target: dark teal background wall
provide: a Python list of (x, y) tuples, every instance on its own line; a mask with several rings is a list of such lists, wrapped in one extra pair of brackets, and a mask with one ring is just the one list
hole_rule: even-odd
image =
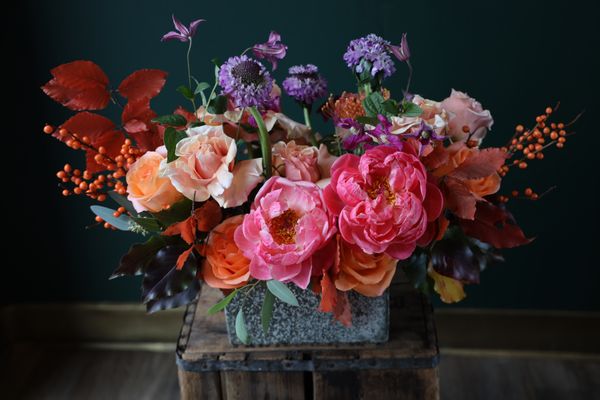
[[(206, 81), (212, 78), (211, 57), (223, 59), (265, 39), (272, 28), (280, 32), (290, 52), (274, 75), (280, 82), (290, 65), (309, 62), (318, 64), (334, 92), (353, 88), (353, 78), (341, 59), (349, 40), (373, 31), (396, 43), (408, 31), (415, 70), (413, 90), (429, 98), (442, 100), (454, 88), (467, 91), (492, 111), (496, 123), (486, 143), (499, 146), (506, 141), (516, 123), (528, 122), (547, 105), (562, 101), (561, 114), (566, 120), (585, 108), (587, 112), (563, 151), (550, 152), (542, 163), (535, 163), (524, 173), (518, 172), (506, 182), (508, 188), (530, 184), (539, 191), (556, 184), (558, 189), (538, 203), (514, 202), (510, 206), (525, 231), (538, 239), (530, 246), (505, 252), (507, 261), (484, 272), (481, 286), (468, 288), (468, 297), (461, 306), (529, 308), (600, 309), (598, 248), (599, 241), (598, 96), (599, 47), (598, 8), (591, 8), (589, 0), (555, 1), (353, 1), (158, 1), (109, 1), (85, 2), (73, 0), (56, 2), (23, 1), (16, 15), (5, 14), (4, 47), (9, 49), (3, 86), (15, 91), (4, 94), (4, 100), (15, 103), (4, 115), (3, 148), (11, 163), (4, 170), (5, 227), (11, 238), (5, 251), (19, 254), (16, 261), (2, 263), (1, 296), (4, 302), (45, 301), (137, 301), (139, 283), (136, 279), (108, 281), (107, 277), (136, 236), (85, 228), (93, 219), (83, 198), (60, 196), (53, 173), (66, 162), (81, 162), (80, 156), (40, 133), (44, 122), (62, 123), (69, 113), (42, 94), (38, 87), (50, 78), (49, 68), (75, 59), (90, 59), (102, 66), (115, 86), (127, 74), (137, 68), (160, 68), (170, 72), (167, 87), (153, 105), (159, 113), (167, 113), (182, 101), (174, 89), (184, 81), (184, 45), (177, 42), (159, 43), (161, 35), (172, 28), (169, 15), (173, 12), (186, 22), (197, 17), (209, 20), (198, 29), (193, 56), (193, 74)], [(397, 93), (404, 84), (406, 68), (398, 64), (398, 73), (385, 85)], [(290, 101), (284, 102), (286, 112), (300, 119), (300, 113)]]

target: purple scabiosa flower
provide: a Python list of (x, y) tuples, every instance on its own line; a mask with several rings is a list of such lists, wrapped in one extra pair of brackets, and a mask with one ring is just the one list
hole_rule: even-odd
[(388, 51), (390, 43), (382, 38), (374, 34), (369, 35), (351, 41), (343, 57), (349, 68), (358, 74), (362, 74), (370, 69), (370, 75), (374, 78), (378, 73), (382, 73), (384, 78), (391, 76), (395, 71), (395, 67)]
[(400, 45), (389, 45), (388, 48), (389, 50), (399, 61), (404, 62), (408, 61), (410, 57), (410, 51), (407, 40), (407, 33), (403, 33)]
[(318, 99), (327, 95), (327, 82), (318, 72), (318, 68), (314, 65), (308, 64), (306, 65), (299, 65), (289, 68), (289, 76), (283, 81), (282, 85), (285, 91), (288, 95), (304, 105), (309, 106), (313, 104)]
[(268, 72), (262, 64), (256, 60), (243, 55), (229, 58), (221, 67), (219, 73), (219, 83), (223, 90), (224, 94), (230, 97), (237, 107), (263, 107), (271, 101), (271, 91), (273, 87), (273, 80)]
[(268, 41), (264, 43), (254, 45), (252, 49), (254, 54), (256, 58), (261, 59), (265, 59), (272, 63), (272, 71), (276, 70), (277, 66), (277, 62), (285, 57), (287, 49), (287, 46), (280, 42), (282, 37), (275, 31), (271, 31), (269, 37)]
[(204, 18), (192, 21), (188, 28), (183, 24), (173, 15), (172, 16), (173, 24), (177, 31), (171, 31), (165, 34), (161, 39), (161, 41), (174, 40), (178, 40), (182, 42), (186, 42), (190, 41), (195, 34), (197, 28), (200, 23), (205, 22)]

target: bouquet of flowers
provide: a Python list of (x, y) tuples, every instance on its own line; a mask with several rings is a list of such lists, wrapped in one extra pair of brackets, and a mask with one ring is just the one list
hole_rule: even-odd
[[(500, 193), (502, 178), (515, 169), (525, 169), (531, 161), (543, 159), (548, 147), (564, 148), (570, 124), (550, 122), (557, 108), (547, 107), (528, 130), (519, 124), (504, 148), (480, 147), (493, 122), (490, 112), (467, 94), (453, 89), (449, 97), (439, 103), (411, 92), (411, 55), (405, 33), (397, 46), (372, 33), (350, 42), (343, 58), (357, 81), (357, 89), (333, 96), (315, 64), (291, 66), (280, 88), (273, 77), (287, 50), (278, 33), (271, 32), (267, 41), (253, 46), (221, 63), (215, 60), (214, 80), (198, 81), (192, 73), (189, 56), (196, 30), (204, 20), (192, 21), (188, 27), (173, 17), (175, 28), (161, 39), (187, 43), (187, 83), (177, 89), (191, 108), (177, 107), (169, 114), (159, 116), (150, 106), (163, 87), (168, 73), (149, 68), (133, 72), (113, 90), (102, 68), (90, 61), (74, 61), (52, 69), (52, 79), (41, 88), (49, 97), (78, 113), (59, 126), (46, 125), (43, 131), (85, 155), (85, 168), (75, 169), (68, 163), (57, 174), (63, 196), (84, 195), (102, 203), (112, 198), (114, 207), (92, 206), (97, 225), (143, 235), (146, 241), (133, 245), (111, 277), (143, 274), (142, 297), (149, 312), (184, 305), (194, 300), (202, 283), (222, 290), (226, 296), (209, 311), (222, 311), (234, 297), (243, 295), (259, 285), (267, 285), (262, 317), (267, 330), (275, 300), (298, 305), (289, 285), (320, 294), (319, 312), (331, 312), (342, 324), (351, 325), (349, 290), (371, 297), (382, 296), (398, 268), (402, 268), (417, 289), (438, 293), (444, 303), (458, 302), (465, 297), (464, 285), (478, 283), (482, 272), (490, 261), (502, 260), (498, 250), (530, 243), (505, 206), (510, 198), (540, 199), (531, 188)], [(279, 100), (283, 93), (293, 98), (303, 110), (304, 123), (296, 122), (282, 112)], [(403, 64), (408, 72), (407, 86), (397, 94), (383, 84)], [(312, 129), (311, 114), (317, 113), (332, 123), (332, 134), (321, 135)], [(119, 124), (90, 110), (102, 110), (111, 103), (122, 110)], [(243, 310), (236, 317), (239, 340), (246, 341)]]

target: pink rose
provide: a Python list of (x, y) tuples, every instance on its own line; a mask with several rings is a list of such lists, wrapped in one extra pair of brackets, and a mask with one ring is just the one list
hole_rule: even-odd
[(442, 103), (442, 107), (451, 114), (449, 122), (449, 132), (453, 141), (466, 141), (470, 134), (472, 140), (476, 140), (479, 144), (482, 141), (493, 124), (493, 119), (489, 110), (484, 110), (480, 103), (465, 93), (452, 89), (450, 97), (446, 98)]
[(250, 276), (260, 280), (268, 280), (273, 279), (284, 282), (292, 282), (304, 289), (308, 286), (311, 275), (321, 273), (325, 259), (330, 258), (318, 251), (325, 246), (336, 231), (334, 217), (328, 213), (321, 189), (313, 183), (301, 181), (296, 182), (280, 177), (271, 177), (258, 193), (252, 205), (250, 213), (245, 216), (242, 225), (236, 229), (234, 236), (237, 246), (250, 261)]
[(313, 146), (300, 145), (293, 140), (287, 143), (281, 141), (276, 143), (273, 147), (273, 165), (278, 175), (285, 177), (292, 181), (306, 181), (316, 183), (321, 180), (329, 178), (331, 166), (337, 157), (330, 154), (325, 145), (321, 145), (319, 149)]
[(148, 151), (132, 165), (126, 175), (128, 198), (132, 203), (135, 209), (139, 212), (145, 211), (158, 212), (168, 207), (179, 200), (183, 197), (173, 186), (168, 178), (159, 176), (160, 165), (164, 158), (159, 152), (154, 152)]
[(414, 153), (402, 151), (390, 146), (377, 146), (366, 151), (361, 157), (351, 154), (342, 155), (333, 165), (331, 182), (323, 192), (329, 211), (339, 216), (338, 222), (340, 231), (344, 240), (359, 247), (368, 254), (383, 253), (397, 259), (406, 259), (413, 253), (418, 239), (425, 233), (428, 222), (434, 220), (440, 215), (443, 205), (443, 198), (439, 189), (428, 181), (428, 176), (425, 168)]
[(237, 150), (235, 140), (225, 134), (221, 126), (206, 125), (188, 129), (189, 137), (177, 142), (175, 153), (179, 157), (174, 161), (163, 166), (162, 174), (170, 178), (173, 185), (188, 198), (197, 201), (204, 201), (211, 197), (217, 201), (221, 207), (236, 207), (247, 201), (248, 195), (262, 179), (262, 171), (261, 158), (235, 162)]

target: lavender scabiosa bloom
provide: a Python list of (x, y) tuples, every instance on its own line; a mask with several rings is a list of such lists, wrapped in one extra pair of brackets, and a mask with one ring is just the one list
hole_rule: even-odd
[(370, 68), (370, 76), (375, 77), (378, 73), (382, 73), (384, 78), (391, 76), (395, 71), (395, 67), (388, 51), (390, 43), (382, 38), (374, 34), (369, 35), (351, 41), (343, 57), (349, 68), (351, 68), (355, 73), (360, 74), (367, 72)]
[(186, 42), (190, 41), (195, 34), (199, 24), (206, 21), (204, 19), (200, 19), (192, 21), (188, 28), (183, 24), (172, 14), (172, 20), (176, 31), (171, 31), (165, 34), (161, 39), (161, 41), (174, 40), (178, 40), (182, 42)]
[(252, 48), (254, 54), (256, 58), (261, 59), (265, 59), (272, 63), (272, 71), (276, 70), (277, 66), (277, 62), (285, 57), (287, 49), (287, 46), (281, 43), (281, 37), (276, 31), (271, 31), (269, 37), (268, 41), (264, 43), (254, 45)]
[(262, 107), (272, 101), (270, 96), (273, 85), (273, 80), (268, 72), (260, 62), (244, 55), (229, 58), (221, 67), (219, 73), (219, 83), (223, 90), (224, 94), (230, 97), (237, 107)]
[(289, 76), (283, 81), (282, 85), (287, 94), (299, 102), (306, 106), (310, 106), (318, 99), (327, 95), (327, 82), (318, 72), (318, 68), (314, 65), (308, 64), (306, 65), (299, 65), (289, 68)]

